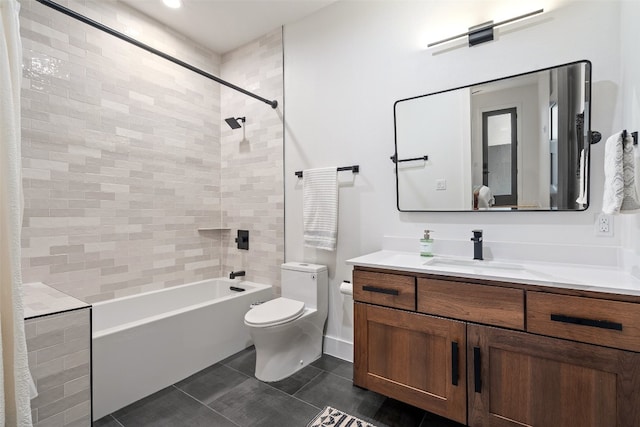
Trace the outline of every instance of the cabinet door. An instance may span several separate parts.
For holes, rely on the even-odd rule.
[[[468,337],[467,347],[469,398],[469,426],[604,427],[640,426],[640,354],[631,352],[484,326],[468,325],[467,331]]]
[[[466,380],[464,371],[465,361],[466,325],[462,322],[361,303],[354,303],[355,332],[354,339],[354,384],[463,423],[466,423]]]

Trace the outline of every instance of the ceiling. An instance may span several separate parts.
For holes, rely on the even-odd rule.
[[[171,9],[165,6],[161,0],[119,0],[215,52],[223,54],[247,43],[285,24],[294,22],[335,1],[329,0],[183,0],[183,7],[179,9]]]

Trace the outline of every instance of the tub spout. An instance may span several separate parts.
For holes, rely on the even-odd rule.
[[[229,276],[230,279],[234,279],[237,277],[241,276],[245,276],[245,271],[232,271]]]

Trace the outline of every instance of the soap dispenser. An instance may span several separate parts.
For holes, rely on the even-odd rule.
[[[433,257],[433,240],[430,236],[430,232],[434,230],[424,230],[424,237],[420,241],[420,255],[426,257]]]

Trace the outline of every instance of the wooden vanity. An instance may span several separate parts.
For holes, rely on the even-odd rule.
[[[470,426],[603,427],[640,426],[640,297],[628,295],[475,279],[375,268],[355,265],[353,273],[354,317],[354,384]]]

